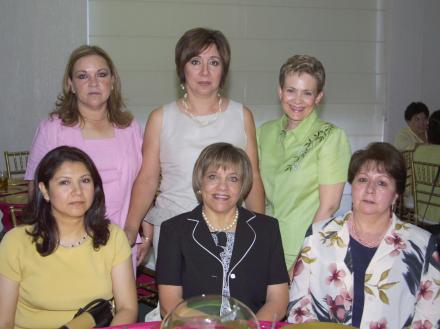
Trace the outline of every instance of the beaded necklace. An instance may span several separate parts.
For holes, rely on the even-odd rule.
[[[382,241],[387,231],[389,226],[391,223],[391,219],[390,217],[389,222],[386,228],[383,233],[382,233],[376,238],[367,240],[361,237],[356,228],[356,224],[353,217],[353,213],[349,220],[348,225],[350,236],[356,240],[361,244],[366,247],[371,248],[375,248],[379,246],[379,245]]]
[[[72,248],[77,247],[81,245],[86,241],[87,237],[87,233],[85,233],[78,241],[65,243],[60,241],[59,240],[59,245],[65,248]]]
[[[184,108],[184,112],[195,122],[202,126],[206,126],[213,122],[217,120],[219,114],[222,110],[221,105],[222,107],[222,99],[219,95],[218,109],[216,113],[215,111],[215,116],[211,118],[203,120],[199,118],[199,116],[194,115],[190,110],[190,108],[188,102],[188,95],[186,92],[183,97],[182,101]]]
[[[211,232],[224,232],[229,230],[235,226],[237,222],[239,213],[238,209],[236,209],[235,215],[232,222],[221,228],[215,228],[210,222],[203,209],[202,210],[202,216],[204,219],[208,227]]]

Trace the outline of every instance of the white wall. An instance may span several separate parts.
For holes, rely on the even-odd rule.
[[[431,111],[434,111],[440,109],[440,17],[440,1],[436,0],[425,0],[423,20],[422,39],[423,37],[422,58],[422,68],[421,72],[422,78],[422,85],[421,90],[422,92],[421,99],[427,104]]]
[[[431,112],[440,108],[440,91],[439,87],[440,67],[440,44],[439,40],[440,22],[438,18],[440,11],[440,2],[436,0],[426,0],[422,1],[412,0],[388,0],[387,5],[386,25],[387,23],[386,46],[387,78],[387,110],[384,139],[392,142],[398,131],[406,125],[404,119],[404,112],[408,104],[414,101],[421,101],[427,104]]]
[[[4,167],[3,150],[29,150],[37,123],[41,118],[45,117],[53,107],[56,96],[59,92],[66,59],[71,50],[87,40],[87,0],[38,0],[33,1],[25,0],[0,0],[0,148],[1,154],[0,167]]]

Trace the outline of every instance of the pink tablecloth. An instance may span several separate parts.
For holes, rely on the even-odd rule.
[[[27,186],[25,182],[21,183],[15,183],[12,185],[8,185],[8,190],[5,192],[0,192],[0,210],[3,214],[2,223],[4,227],[4,231],[8,231],[13,227],[10,210],[10,206],[14,206],[16,208],[22,208],[26,205],[28,201]]]
[[[125,325],[110,327],[106,328],[109,329],[159,329],[160,327],[161,322],[159,321],[155,321],[157,322],[150,322],[140,323]],[[267,329],[271,328],[271,322],[269,321],[260,321],[260,327],[263,329]],[[284,326],[289,325],[289,323],[285,322],[277,322],[275,328],[276,329],[280,328]]]
[[[126,325],[116,326],[105,328],[108,329],[152,329],[156,329],[160,328],[161,321],[156,321],[154,322],[149,322],[132,324]]]

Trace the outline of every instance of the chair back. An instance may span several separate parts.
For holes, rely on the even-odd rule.
[[[407,172],[406,179],[405,190],[404,194],[400,195],[397,201],[397,206],[395,210],[396,213],[400,219],[408,222],[415,223],[416,221],[414,214],[414,208],[413,199],[412,192],[413,194],[412,183],[412,170],[413,154],[414,150],[410,150],[406,151],[401,152],[406,164]]]
[[[413,157],[413,150],[408,150],[410,151],[403,151],[401,152],[404,158],[407,169],[407,179],[406,183],[405,188],[407,188],[411,186],[411,173],[412,167],[411,169]]]
[[[16,207],[12,205],[10,205],[9,208],[11,219],[13,226],[14,227],[15,227],[21,224],[21,218],[23,210],[22,208]]]
[[[7,174],[8,174],[8,178],[10,178],[14,175],[24,175],[26,171],[27,164],[29,155],[29,151],[25,151],[13,152],[5,151],[4,154],[5,161]]]
[[[412,164],[412,178],[414,201],[414,209],[415,217],[419,224],[426,221],[432,224],[440,222],[440,145],[422,145],[417,147],[414,153]]]
[[[139,303],[145,304],[150,307],[155,308],[158,304],[158,288],[156,282],[156,275],[155,271],[145,266],[141,265],[137,268],[138,271],[136,280],[138,300]]]

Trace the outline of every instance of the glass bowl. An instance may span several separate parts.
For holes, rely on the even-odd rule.
[[[201,295],[183,301],[176,306],[174,310],[169,313],[165,318],[162,323],[161,329],[259,329],[259,324],[254,313],[246,305],[234,298],[217,295]]]

